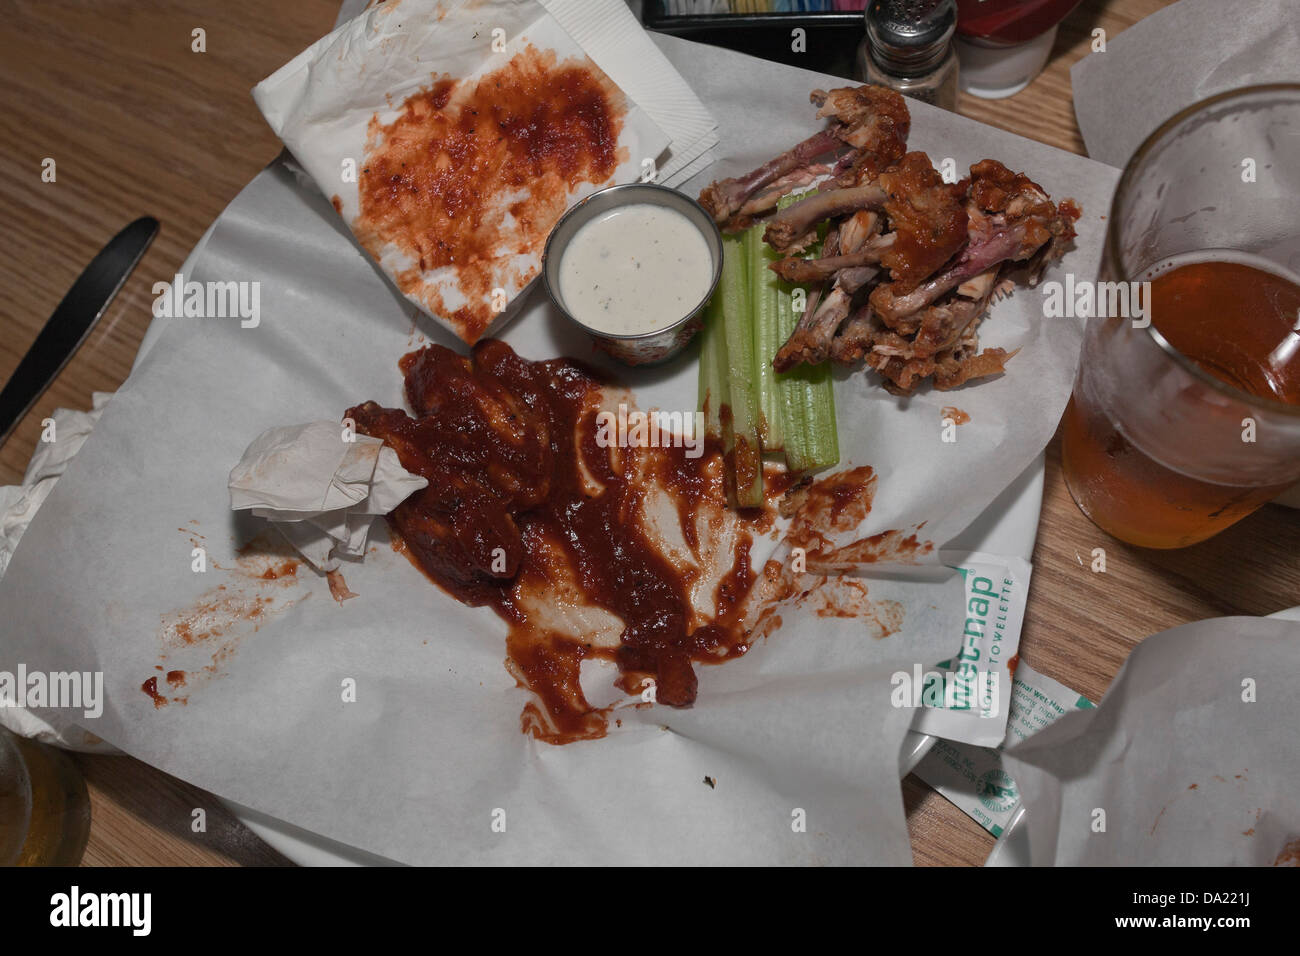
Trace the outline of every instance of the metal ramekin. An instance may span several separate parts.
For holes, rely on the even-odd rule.
[[[550,232],[543,252],[542,277],[550,299],[567,318],[590,336],[598,347],[625,364],[635,366],[664,362],[682,350],[702,326],[702,313],[720,278],[723,254],[721,233],[712,218],[698,203],[679,191],[655,184],[634,183],[604,188],[578,202],[564,213]],[[577,230],[594,218],[618,207],[642,203],[661,205],[680,212],[696,225],[706,240],[712,259],[712,279],[704,296],[688,313],[663,329],[632,335],[615,335],[590,328],[569,313],[559,292],[559,266],[568,243]]]

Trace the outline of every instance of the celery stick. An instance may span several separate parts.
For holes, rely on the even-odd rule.
[[[762,452],[784,450],[789,468],[797,472],[835,465],[839,458],[830,365],[799,367],[787,373],[776,374],[770,363],[797,323],[792,301],[793,287],[766,267],[780,257],[763,242],[761,224],[740,236],[725,236],[722,274],[717,289],[705,313],[701,341],[698,402],[705,415],[706,434],[720,437],[728,460],[728,493],[739,507],[757,507],[763,505]],[[785,197],[779,205],[788,205],[799,197]],[[819,243],[808,254],[818,255]]]
[[[723,440],[721,409],[729,400],[725,371],[726,363],[723,309],[723,294],[720,289],[710,300],[705,310],[700,338],[701,344],[699,364],[698,407],[705,415],[705,435]]]
[[[762,239],[764,225],[756,225],[745,232],[744,242],[753,306],[754,349],[759,406],[759,435],[763,452],[783,451],[785,442],[783,404],[776,385],[776,373],[772,366],[772,359],[790,333],[782,330],[783,319],[790,313],[790,286],[767,267],[780,257]]]
[[[839,454],[831,366],[827,362],[815,367],[802,365],[785,373],[777,373],[774,380],[778,398],[777,405],[782,411],[782,429],[788,468],[800,472],[828,467],[838,462]],[[780,318],[778,347],[787,339],[797,323],[799,316],[794,312],[791,295],[787,295]],[[778,209],[803,197],[786,196],[778,204]],[[808,258],[820,255],[820,241],[807,251]],[[788,290],[794,287],[782,281],[778,284]],[[805,289],[806,295],[811,295],[812,289]]]
[[[777,377],[783,390],[787,435],[786,457],[788,466],[795,471],[808,471],[828,467],[839,462],[839,453],[833,391],[833,378],[829,362],[816,366],[800,366]]]
[[[760,415],[754,344],[752,299],[743,236],[724,238],[724,258],[720,287],[723,293],[722,301],[726,349],[726,363],[730,402],[731,443],[724,441],[728,415],[723,412],[724,442],[733,466],[736,504],[740,507],[762,507],[763,500],[762,465],[758,426]]]
[[[811,388],[813,398],[808,433],[809,446],[808,457],[810,469],[826,468],[837,464],[840,459],[837,420],[834,397],[834,378],[831,363],[825,363],[817,369]]]
[[[786,441],[784,451],[788,468],[793,471],[808,471],[808,438],[805,425],[806,417],[801,400],[804,396],[803,384],[800,380],[802,371],[808,366],[800,366],[790,371],[777,375],[777,386]]]

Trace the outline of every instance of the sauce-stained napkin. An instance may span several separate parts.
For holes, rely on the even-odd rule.
[[[713,162],[712,149],[719,142],[717,122],[681,74],[653,42],[624,0],[539,0],[603,70],[635,101],[672,140],[668,151],[660,157],[655,181],[674,188]]]
[[[269,428],[252,442],[230,474],[229,483],[232,510],[250,510],[254,516],[266,519],[319,571],[336,570],[340,556],[362,557],[372,519],[389,512],[413,493],[427,486],[427,479],[404,470],[395,451],[380,440],[362,435],[332,421]]]
[[[668,151],[660,156],[656,181],[674,188],[713,162],[712,150],[718,143],[718,123],[685,79],[653,41],[640,23],[639,15],[626,0],[538,0],[611,79],[640,106],[672,141]],[[340,25],[385,0],[343,0],[335,25]]]
[[[539,271],[545,238],[567,206],[603,186],[633,181],[653,172],[670,139],[539,3],[530,0],[403,0],[377,5],[319,41],[254,88],[253,97],[271,125],[401,293],[470,344],[502,325]]]

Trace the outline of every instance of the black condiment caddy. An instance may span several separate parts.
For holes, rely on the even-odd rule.
[[[723,47],[786,64],[852,79],[856,52],[864,36],[864,21],[862,11],[782,12],[680,15],[667,14],[665,0],[644,0],[643,23],[646,28],[691,40]],[[804,51],[799,53],[792,49],[795,29],[804,29]]]

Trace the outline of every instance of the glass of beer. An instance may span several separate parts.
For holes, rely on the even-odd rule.
[[[1096,309],[1087,324],[1079,371],[1063,427],[1063,469],[1069,489],[1082,511],[1103,530],[1133,545],[1173,549],[1203,541],[1249,514],[1300,479],[1300,83],[1249,87],[1214,96],[1170,118],[1141,145],[1122,174],[1112,205],[1096,300],[1120,308]]]
[[[60,750],[32,740],[19,737],[0,726],[0,866],[72,866],[80,861],[88,841],[90,821],[90,803],[84,779],[73,762]]]

